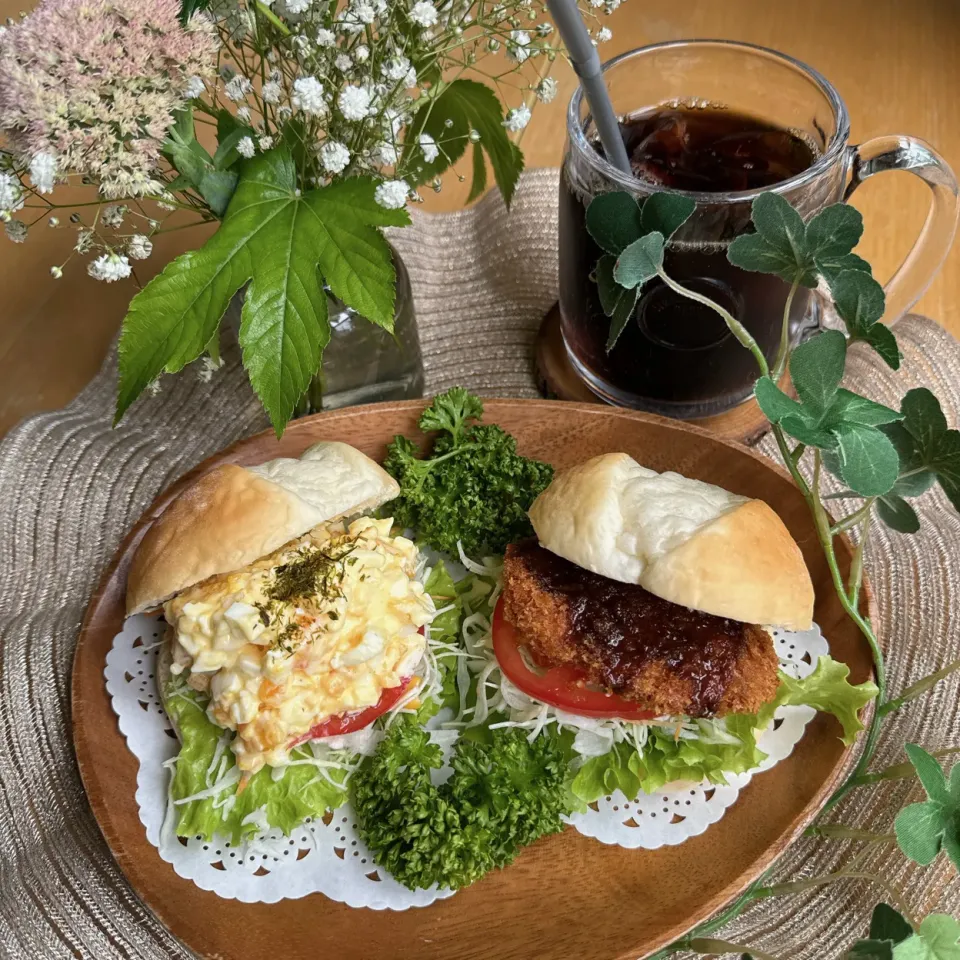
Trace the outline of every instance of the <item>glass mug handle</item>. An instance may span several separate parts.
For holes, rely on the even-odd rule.
[[[885,286],[886,304],[883,322],[890,324],[902,317],[922,296],[939,270],[951,246],[957,226],[958,210],[958,182],[948,163],[926,142],[909,136],[891,135],[874,138],[850,149],[852,154],[852,176],[843,198],[847,200],[856,188],[874,174],[894,170],[907,171],[918,177],[931,188],[931,204],[919,236],[903,262]]]

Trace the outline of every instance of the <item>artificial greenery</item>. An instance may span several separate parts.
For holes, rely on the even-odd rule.
[[[909,390],[897,411],[842,387],[849,343],[861,340],[895,371],[902,358],[893,330],[882,322],[886,299],[867,262],[853,252],[863,233],[862,217],[845,203],[828,206],[806,222],[781,195],[761,193],[752,204],[752,231],[732,241],[727,258],[743,270],[780,276],[787,288],[776,356],[766,357],[745,325],[713,300],[676,282],[664,268],[664,255],[678,230],[697,212],[689,197],[660,193],[641,201],[619,190],[597,196],[587,209],[585,226],[601,251],[594,272],[600,303],[610,322],[607,352],[615,350],[647,284],[658,280],[679,295],[714,310],[757,362],[756,400],[770,423],[781,458],[808,504],[839,600],[870,646],[879,694],[858,764],[823,809],[825,813],[852,789],[895,778],[920,777],[928,799],[905,807],[896,818],[893,834],[876,834],[835,824],[816,824],[808,831],[828,839],[897,844],[908,858],[927,866],[943,853],[960,869],[960,763],[946,776],[937,757],[960,750],[951,746],[931,754],[912,744],[906,747],[909,763],[870,773],[883,720],[959,668],[960,660],[946,665],[893,698],[888,694],[883,653],[861,601],[864,553],[875,517],[897,533],[910,534],[920,529],[920,518],[909,501],[938,484],[952,505],[960,511],[960,431],[949,428],[938,400],[927,388]],[[856,859],[833,875],[767,886],[762,877],[729,908],[657,956],[684,949],[713,954],[738,954],[746,960],[776,960],[767,953],[709,936],[756,899],[797,893],[846,878],[867,881],[885,890],[901,911],[879,904],[867,935],[844,954],[852,960],[960,960],[960,923],[946,915],[913,918],[903,895],[886,879],[859,868]],[[791,342],[789,318],[799,288],[818,289],[830,298],[847,331],[823,330],[797,346]],[[837,556],[837,538],[855,531],[857,540],[849,571],[844,575]],[[829,501],[856,500],[856,506],[837,520],[828,513]],[[829,495],[822,490],[825,471],[840,479],[844,489]],[[779,387],[788,369],[796,397]]]

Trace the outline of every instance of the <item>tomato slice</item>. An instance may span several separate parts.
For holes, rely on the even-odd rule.
[[[597,718],[614,718],[632,721],[652,719],[656,714],[625,698],[588,688],[584,673],[569,665],[551,668],[541,675],[530,670],[520,652],[521,638],[515,627],[505,619],[502,599],[497,603],[493,620],[493,645],[495,655],[503,673],[516,687],[529,696],[572,714]]]
[[[413,678],[403,678],[398,686],[390,688],[385,688],[376,704],[363,710],[331,716],[313,727],[310,731],[293,740],[289,745],[289,750],[310,740],[347,734],[363,729],[396,704],[407,691]]]
[[[363,710],[341,714],[329,717],[290,743],[287,749],[291,749],[310,740],[343,735],[363,729],[396,704],[408,690],[413,677],[402,678],[396,687],[383,689],[377,703]],[[417,632],[424,636],[424,628],[420,627]]]

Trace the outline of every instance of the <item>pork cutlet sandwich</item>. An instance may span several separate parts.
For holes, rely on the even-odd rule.
[[[225,464],[207,473],[175,500],[148,530],[134,557],[127,584],[127,614],[163,607],[166,624],[158,681],[164,705],[183,744],[173,781],[173,802],[182,808],[178,832],[237,832],[240,826],[294,825],[290,821],[333,805],[328,791],[307,784],[336,787],[337,762],[308,749],[369,727],[375,718],[416,693],[417,669],[425,653],[424,626],[433,618],[435,606],[418,578],[418,550],[408,538],[390,535],[392,520],[361,515],[396,497],[398,485],[380,466],[346,443],[322,442],[307,449],[299,459],[280,458],[251,468]],[[252,798],[238,804],[250,779],[265,767]],[[282,783],[281,776],[291,763],[299,768]]]
[[[503,571],[503,593],[494,632],[497,657],[508,679],[527,694],[578,715],[639,720],[662,717],[712,718],[755,713],[776,697],[781,678],[770,627],[803,630],[811,627],[814,592],[801,552],[777,514],[768,505],[674,473],[658,474],[622,453],[599,456],[559,475],[534,503],[529,513],[537,537],[508,547]]]

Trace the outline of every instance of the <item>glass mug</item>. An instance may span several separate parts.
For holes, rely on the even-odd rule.
[[[886,287],[886,323],[899,318],[920,298],[941,265],[954,237],[958,207],[956,179],[946,162],[928,144],[907,136],[881,136],[858,146],[849,145],[849,115],[836,90],[815,70],[785,55],[758,46],[726,41],[678,41],[648,46],[617,57],[603,67],[615,111],[622,119],[652,109],[680,104],[713,105],[768,122],[803,139],[812,148],[813,162],[799,173],[764,189],[723,192],[677,191],[696,201],[696,211],[674,236],[666,252],[664,269],[673,279],[718,301],[745,325],[773,364],[779,342],[789,286],[778,277],[739,270],[726,260],[730,241],[750,230],[751,201],[766,189],[783,195],[807,220],[827,205],[846,199],[859,184],[877,172],[906,169],[931,187],[932,206],[914,247]],[[585,208],[595,195],[618,189],[641,199],[664,188],[618,171],[597,149],[591,117],[581,87],[572,97],[567,116],[568,141],[561,174],[559,221],[559,298],[563,339],[574,368],[594,393],[611,403],[678,418],[693,419],[725,412],[749,397],[758,374],[754,358],[732,336],[715,312],[675,293],[657,279],[644,287],[636,308],[612,351],[605,350],[611,321],[603,313],[592,272],[602,252],[585,229]],[[801,286],[791,306],[790,329],[794,344],[818,327],[820,312],[816,296]]]

